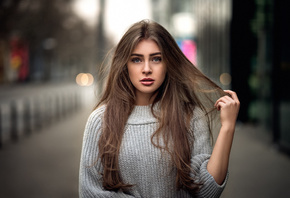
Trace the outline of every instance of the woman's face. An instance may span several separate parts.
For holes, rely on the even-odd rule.
[[[166,75],[166,68],[164,64],[162,59],[162,55],[158,45],[157,45],[155,41],[148,39],[139,42],[133,51],[127,64],[128,71],[129,73],[129,77],[131,81],[135,88],[136,100],[136,105],[147,105],[151,103],[150,98],[153,99],[152,94],[160,87],[164,80]]]

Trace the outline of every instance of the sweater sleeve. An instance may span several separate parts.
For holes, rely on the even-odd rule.
[[[100,134],[101,126],[101,122],[104,110],[104,107],[100,107],[100,108],[92,112],[88,119],[85,129],[84,133],[82,149],[80,166],[79,177],[79,198],[93,198],[97,197],[104,198],[112,198],[116,197],[121,198],[133,197],[122,192],[106,191],[102,186],[102,177],[100,174],[103,169],[100,160],[97,160],[98,152],[98,139]]]
[[[210,135],[208,125],[206,119],[201,110],[196,111],[197,116],[193,120],[192,127],[195,137],[191,160],[191,165],[194,171],[193,176],[196,180],[196,182],[200,182],[202,185],[200,190],[197,197],[213,198],[221,197],[220,196],[224,189],[228,179],[228,173],[222,185],[217,184],[212,175],[208,172],[207,167],[208,162],[210,158],[212,150]]]

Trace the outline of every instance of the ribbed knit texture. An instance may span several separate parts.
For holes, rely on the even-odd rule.
[[[121,147],[119,159],[119,164],[121,176],[124,182],[130,184],[134,184],[129,193],[107,191],[102,188],[102,178],[99,173],[103,170],[100,160],[97,160],[98,150],[97,144],[101,129],[102,118],[105,110],[105,105],[93,111],[87,122],[84,134],[83,145],[80,168],[79,193],[82,198],[102,197],[103,198],[113,197],[120,198],[124,197],[161,198],[173,198],[178,197],[182,198],[191,197],[189,193],[183,190],[177,191],[175,185],[176,172],[171,162],[170,157],[167,153],[163,153],[151,143],[151,136],[158,127],[157,121],[152,114],[150,106],[136,106],[128,119]],[[197,197],[219,197],[223,190],[227,181],[228,175],[222,185],[218,185],[207,170],[207,164],[212,150],[210,142],[210,135],[202,111],[197,109],[191,122],[191,126],[194,132],[195,137],[194,146],[192,153],[191,165],[194,170],[195,174],[193,174],[203,185]]]

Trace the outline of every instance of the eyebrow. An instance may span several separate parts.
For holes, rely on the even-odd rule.
[[[161,52],[155,52],[157,53],[153,53],[148,56],[162,55],[161,54]],[[133,56],[137,56],[142,57],[145,55],[139,54],[134,53],[130,55]]]

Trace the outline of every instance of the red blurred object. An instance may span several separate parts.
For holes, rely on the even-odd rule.
[[[18,80],[20,81],[24,81],[28,78],[29,72],[29,51],[28,44],[18,38],[13,38],[10,42],[11,55],[10,58],[10,66],[15,70],[18,72]]]

